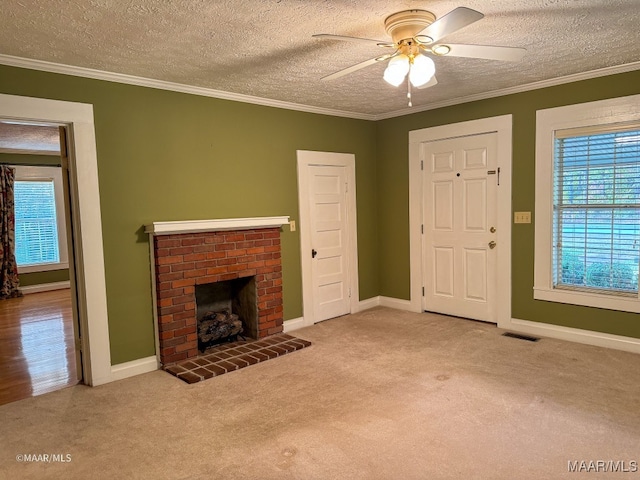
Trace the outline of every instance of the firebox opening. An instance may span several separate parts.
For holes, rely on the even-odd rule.
[[[244,337],[258,339],[258,314],[256,280],[254,276],[230,280],[200,285],[196,285],[195,289],[198,342],[198,351],[203,352],[211,346],[221,343],[235,340],[238,333]],[[241,321],[241,332],[237,331]]]

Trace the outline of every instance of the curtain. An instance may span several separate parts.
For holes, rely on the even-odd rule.
[[[0,252],[0,299],[23,296],[19,289],[19,281],[17,265],[15,254],[15,225],[14,202],[14,188],[15,170],[8,166],[0,165],[0,241],[1,245]]]

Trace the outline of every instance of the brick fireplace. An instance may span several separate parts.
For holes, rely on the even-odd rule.
[[[280,226],[288,222],[288,217],[262,217],[254,219],[236,219],[184,222],[159,222],[146,226],[146,230],[151,236],[152,269],[157,338],[157,351],[160,363],[165,365],[198,356],[196,287],[219,282],[254,277],[257,312],[257,325],[242,334],[251,337],[260,338],[283,332],[282,279]]]

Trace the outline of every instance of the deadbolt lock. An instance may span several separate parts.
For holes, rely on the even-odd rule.
[[[491,234],[492,233],[495,233],[496,232],[496,228],[492,226],[490,229]]]
[[[490,241],[488,245],[490,249],[494,249],[496,246],[496,242],[494,241]]]

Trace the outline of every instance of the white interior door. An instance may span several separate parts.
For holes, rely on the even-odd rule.
[[[316,322],[350,313],[350,304],[347,230],[347,207],[346,203],[347,185],[347,176],[346,167],[310,165],[309,170],[310,175],[311,253],[311,260],[314,318]]]
[[[499,181],[499,172],[497,168],[497,133],[484,134],[423,143],[423,201],[424,225],[423,246],[425,298],[424,303],[425,310],[496,323],[496,270],[498,249],[496,229],[497,225],[497,185]]]

